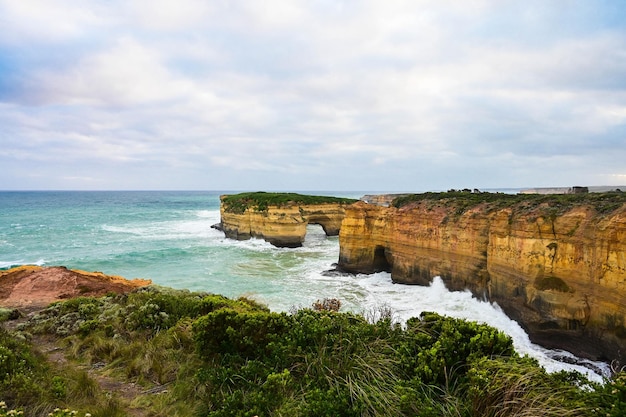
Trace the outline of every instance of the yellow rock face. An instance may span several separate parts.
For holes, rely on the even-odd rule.
[[[306,224],[320,224],[328,237],[338,235],[345,212],[345,204],[325,204],[305,205],[296,203],[278,206],[269,206],[265,211],[257,211],[248,207],[242,214],[227,212],[222,205],[221,210],[221,227],[227,237],[240,240],[246,240],[252,237],[261,238],[279,247],[301,247],[306,234]]]
[[[546,346],[565,348],[582,356],[626,362],[626,205],[608,215],[599,215],[591,207],[579,206],[557,216],[545,216],[546,210],[518,210],[514,207],[499,209],[484,205],[459,213],[455,209],[433,201],[421,201],[399,209],[376,206],[360,202],[346,208],[346,216],[341,227],[339,267],[345,271],[369,273],[384,270],[390,271],[395,282],[414,284],[428,284],[434,276],[441,276],[449,288],[455,290],[470,289],[477,297],[495,301],[512,317],[525,327],[533,340]]]

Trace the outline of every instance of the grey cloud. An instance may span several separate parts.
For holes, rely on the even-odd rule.
[[[614,23],[604,27],[600,15],[592,26],[579,18],[583,10],[569,11],[566,17],[575,28],[550,29],[561,19],[556,6],[539,1],[514,5],[484,0],[471,3],[395,1],[385,2],[209,2],[186,0],[173,9],[146,6],[146,2],[84,2],[75,11],[62,1],[49,28],[36,29],[46,14],[45,5],[24,0],[20,6],[0,0],[0,10],[12,18],[10,34],[0,34],[0,46],[12,52],[28,49],[30,57],[9,62],[7,77],[17,81],[0,95],[5,148],[0,161],[16,170],[0,179],[0,189],[20,181],[16,160],[30,167],[33,174],[59,170],[55,187],[89,186],[117,187],[221,188],[200,184],[220,178],[224,188],[315,188],[420,190],[471,187],[566,185],[589,177],[598,182],[618,181],[623,173],[626,109],[623,75],[626,69],[626,35]],[[46,175],[24,179],[24,184],[45,184]],[[64,157],[70,168],[52,162]],[[591,176],[599,171],[593,166],[603,166],[602,176]],[[126,181],[117,171],[122,164]],[[62,61],[53,52],[63,50]]]

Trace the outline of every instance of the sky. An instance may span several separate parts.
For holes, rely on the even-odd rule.
[[[0,0],[0,190],[237,190],[300,191],[313,190],[420,191],[626,184],[626,2],[605,0],[383,0]]]

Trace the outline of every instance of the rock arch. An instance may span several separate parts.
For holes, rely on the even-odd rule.
[[[225,233],[226,237],[241,240],[246,240],[252,237],[261,238],[278,247],[300,247],[304,242],[307,224],[319,224],[327,236],[338,236],[342,221],[345,215],[345,207],[350,204],[344,203],[324,203],[322,204],[289,204],[277,206],[269,206],[264,210],[260,211],[248,208],[241,213],[227,212],[222,204],[221,211],[221,221],[218,227]]]
[[[318,213],[307,216],[305,216],[307,224],[316,224],[321,226],[327,236],[337,236],[339,233],[341,224],[336,216],[331,217],[325,214],[320,214]]]

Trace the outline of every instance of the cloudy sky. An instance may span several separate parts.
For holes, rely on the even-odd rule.
[[[522,0],[171,0],[0,0],[0,189],[77,189],[322,190],[422,191],[455,188],[497,188],[586,185],[620,185],[626,183],[626,1]]]

